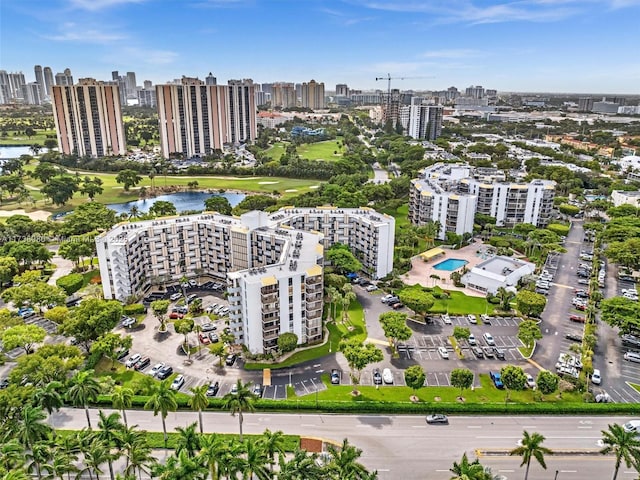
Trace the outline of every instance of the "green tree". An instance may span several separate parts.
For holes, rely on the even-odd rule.
[[[167,332],[166,321],[166,314],[171,301],[165,300],[157,300],[152,302],[151,302],[150,306],[154,314],[160,323],[159,332]]]
[[[264,447],[260,440],[251,438],[245,444],[245,453],[244,478],[249,479],[257,478],[259,480],[268,480],[272,478],[272,475],[267,466],[269,464],[270,460]]]
[[[368,364],[379,362],[383,360],[383,356],[381,350],[376,347],[372,344],[364,344],[356,339],[352,338],[343,340],[339,343],[339,349],[345,357],[351,370],[351,376],[354,387],[353,393],[357,394],[357,386],[359,385],[362,371]]]
[[[391,347],[395,349],[397,342],[402,341],[406,341],[412,337],[412,330],[406,325],[407,315],[399,312],[385,312],[379,316],[379,321],[383,329],[385,336],[389,341]]]
[[[505,387],[509,390],[514,390],[518,391],[526,389],[526,375],[521,367],[516,366],[512,365],[507,365],[501,369],[501,373],[502,381]]]
[[[331,458],[327,469],[335,478],[343,480],[364,480],[370,478],[369,473],[364,465],[357,461],[362,456],[362,450],[357,448],[349,443],[347,439],[344,439],[342,444],[338,447],[331,445],[328,446],[328,452]]]
[[[41,313],[41,307],[45,305],[54,304],[63,304],[67,296],[62,289],[56,286],[48,284],[44,282],[38,281],[9,288],[2,293],[2,297],[5,301],[9,300],[14,302],[14,304],[19,305],[29,304],[38,309]]]
[[[623,460],[627,468],[633,466],[636,471],[640,468],[640,440],[635,431],[627,432],[620,424],[608,424],[608,430],[602,430],[602,442],[604,446],[600,451],[601,454],[606,455],[613,454],[615,457],[615,465],[612,480],[616,479]]]
[[[132,339],[131,335],[123,336],[114,332],[107,332],[97,339],[91,346],[91,352],[103,355],[112,361],[111,369],[115,371],[115,363],[120,352],[124,350],[128,350],[132,345]]]
[[[26,354],[32,353],[34,345],[43,341],[47,333],[42,327],[30,324],[25,324],[23,325],[17,325],[9,328],[0,334],[5,351],[13,350],[18,347],[24,349]]]
[[[532,320],[524,320],[519,324],[518,329],[518,339],[520,339],[526,347],[531,348],[535,340],[538,340],[542,338],[542,334],[538,323]]]
[[[602,300],[600,304],[601,312],[601,319],[612,327],[618,327],[621,334],[634,333],[640,329],[640,303],[634,301],[623,297],[613,297]]]
[[[75,208],[72,213],[65,216],[61,226],[59,226],[60,233],[67,236],[82,235],[102,229],[109,230],[116,222],[116,216],[115,211],[100,203],[94,202],[82,204]],[[83,243],[91,244],[93,249],[96,247],[92,237],[78,237],[73,240],[79,240]]]
[[[474,460],[473,462],[469,462],[466,452],[464,453],[460,463],[455,462],[450,470],[455,476],[450,480],[493,480],[493,477],[488,469],[481,465],[478,459]]]
[[[219,361],[219,367],[222,367],[223,358],[227,353],[227,346],[226,348],[223,342],[219,342],[210,346],[209,349],[212,355],[217,356]]]
[[[137,171],[130,169],[126,169],[120,171],[116,177],[116,182],[123,185],[124,191],[129,191],[131,187],[135,186],[142,181],[142,177],[138,173]]]
[[[496,297],[500,300],[500,306],[501,310],[507,312],[511,310],[511,300],[516,296],[513,292],[504,287],[499,287],[496,293]]]
[[[466,340],[467,342],[470,337],[471,333],[469,327],[455,326],[454,326],[453,331],[453,337],[459,342],[462,340]]]
[[[149,215],[154,217],[158,217],[176,215],[177,211],[175,205],[168,201],[157,200],[149,209]]]
[[[451,386],[456,388],[460,388],[460,397],[462,397],[463,391],[470,388],[473,384],[474,378],[474,374],[471,370],[467,369],[453,369],[450,375],[450,380]]]
[[[230,411],[232,416],[238,414],[240,437],[240,441],[243,442],[243,412],[253,412],[255,408],[254,404],[256,400],[256,397],[250,389],[251,383],[243,384],[239,378],[236,383],[237,391],[234,393],[228,393],[223,398],[222,408]]]
[[[152,390],[150,397],[144,406],[145,409],[153,410],[154,416],[161,414],[162,423],[164,438],[164,444],[166,449],[168,439],[165,421],[169,411],[176,411],[177,409],[176,392],[170,388],[171,381],[168,379],[155,384]]]
[[[50,415],[54,410],[58,411],[64,404],[62,396],[60,392],[64,386],[60,381],[51,381],[43,387],[38,389],[34,394],[33,401],[34,405],[38,406],[46,410]]]
[[[287,353],[293,351],[296,347],[298,343],[298,338],[296,334],[291,332],[286,332],[279,335],[277,342],[279,351],[282,353]]]
[[[48,150],[50,153],[53,149],[58,147],[58,144],[56,139],[46,139],[44,142],[44,147],[48,149]]]
[[[91,178],[89,176],[85,176],[80,187],[80,193],[89,197],[89,199],[93,201],[96,195],[102,194],[104,190],[103,186],[103,181],[99,177],[95,177]]]
[[[348,246],[340,243],[336,243],[326,251],[325,259],[331,262],[331,264],[338,273],[342,274],[358,272],[363,268],[361,262],[353,255]]]
[[[24,240],[22,241],[10,241],[4,244],[2,248],[2,252],[4,255],[13,257],[25,267],[29,267],[34,263],[46,263],[52,258],[53,254],[40,242],[29,240]]]
[[[542,444],[546,437],[536,432],[530,434],[525,430],[523,432],[523,436],[520,446],[510,451],[509,454],[513,456],[522,456],[522,461],[521,466],[526,466],[524,480],[527,480],[531,461],[533,457],[546,471],[546,464],[544,459],[544,455],[552,454],[551,450],[542,446]]]
[[[50,163],[46,162],[40,162],[34,169],[31,174],[33,178],[37,179],[44,184],[48,183],[48,181],[56,175],[62,172],[58,167]]]
[[[129,426],[127,423],[126,410],[131,407],[134,394],[133,389],[120,385],[116,385],[111,394],[112,407],[121,411],[125,427]]]
[[[572,216],[578,214],[580,211],[580,207],[568,204],[562,204],[558,206],[558,210],[563,214],[565,215]]]
[[[223,215],[232,215],[232,208],[227,198],[219,195],[215,195],[205,200],[205,207],[207,211],[212,211],[217,212]]]
[[[81,304],[73,310],[69,318],[65,322],[62,327],[62,332],[66,335],[75,337],[77,341],[84,345],[85,349],[89,352],[91,343],[107,332],[113,329],[119,322],[122,316],[123,308],[120,302],[111,300],[103,300],[95,298],[89,298],[84,300]]]
[[[61,243],[59,247],[58,254],[63,258],[73,261],[76,265],[76,267],[80,267],[80,262],[83,258],[92,256],[94,252],[95,243],[91,244],[85,241],[77,241],[80,239],[76,238]],[[71,292],[70,294],[75,292]]]
[[[516,299],[517,307],[521,314],[527,316],[539,317],[542,313],[546,305],[546,296],[527,290],[523,289],[518,292]]]
[[[174,323],[174,328],[177,333],[184,335],[183,349],[187,354],[190,359],[191,350],[188,341],[188,334],[192,332],[194,328],[195,323],[193,318],[186,317],[180,320],[176,320]]]
[[[95,438],[99,439],[109,450],[109,454],[107,457],[107,461],[111,479],[114,480],[115,476],[114,475],[113,462],[121,456],[120,441],[120,436],[124,429],[124,425],[120,421],[120,414],[116,412],[112,412],[111,414],[107,414],[100,410],[98,414],[98,431]]]
[[[540,371],[537,377],[536,382],[537,387],[540,392],[546,395],[553,393],[557,390],[559,381],[559,377],[551,372],[544,370]]]
[[[276,454],[285,454],[285,441],[283,432],[279,430],[272,433],[269,429],[266,429],[258,440],[263,447],[269,460],[270,467],[270,471],[273,471],[273,467],[275,463]]]
[[[18,274],[19,270],[18,262],[14,257],[10,256],[0,256],[0,286],[10,281],[14,276]]]
[[[206,409],[209,405],[209,400],[206,394],[208,387],[207,385],[202,385],[200,386],[191,388],[192,395],[189,400],[189,406],[194,410],[198,411],[199,421],[199,425],[200,433],[203,434],[203,424],[202,411]]]
[[[198,450],[201,448],[200,440],[201,436],[196,433],[196,423],[194,422],[185,427],[176,427],[175,429],[178,434],[178,438],[176,442],[176,446],[175,450],[177,455],[184,451],[188,457],[193,458]]]
[[[41,193],[50,199],[55,205],[62,206],[68,201],[73,198],[74,193],[78,190],[78,184],[75,177],[68,175],[60,175],[55,177],[50,178],[48,182],[40,189]]]
[[[305,450],[298,449],[294,452],[293,457],[287,461],[285,456],[281,453],[279,456],[278,480],[326,480],[327,476],[325,470],[317,464],[318,456],[314,453],[310,454]]]
[[[412,365],[405,370],[404,375],[406,385],[414,391],[414,395],[419,389],[423,387],[426,379],[426,375],[423,369],[420,365]]]
[[[432,308],[435,302],[434,297],[419,286],[415,286],[400,290],[398,294],[400,301],[417,314],[421,314],[424,316],[428,310]]]
[[[89,403],[94,403],[98,401],[98,396],[101,392],[101,388],[94,376],[94,370],[85,370],[77,373],[71,378],[67,392],[67,398],[73,405],[78,407],[81,406],[85,409],[86,418],[90,429],[91,429],[91,424],[89,412]]]

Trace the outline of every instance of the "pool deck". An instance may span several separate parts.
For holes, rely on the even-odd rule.
[[[426,287],[440,286],[442,289],[460,291],[467,295],[477,297],[486,297],[482,293],[462,287],[456,287],[450,278],[452,271],[437,270],[432,267],[448,259],[452,258],[464,260],[468,262],[465,266],[469,270],[486,259],[476,254],[480,250],[484,250],[487,246],[480,241],[476,242],[459,250],[451,250],[445,249],[446,254],[425,262],[421,257],[417,256],[412,258],[412,266],[411,270],[401,277],[404,283],[411,285],[419,284]],[[440,281],[430,278],[431,275],[439,275]]]

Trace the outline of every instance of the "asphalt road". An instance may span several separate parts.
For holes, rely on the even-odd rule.
[[[625,422],[629,418],[599,417],[450,417],[450,425],[427,425],[423,416],[348,415],[301,414],[245,414],[244,433],[261,433],[267,428],[287,433],[320,437],[338,442],[345,438],[363,450],[362,461],[368,468],[378,470],[380,479],[417,479],[442,480],[450,478],[449,468],[466,452],[473,459],[477,450],[498,450],[507,451],[516,447],[523,431],[538,432],[546,436],[544,445],[553,450],[575,449],[594,452],[600,448],[601,430],[606,429],[608,424]],[[545,471],[537,465],[532,465],[529,480],[552,480],[556,468],[560,471],[558,479],[609,479],[613,470],[613,457],[582,455],[578,457],[548,457],[549,469]],[[205,412],[204,417],[205,432],[234,433],[238,431],[237,419],[224,412]],[[50,423],[57,428],[78,429],[87,426],[84,410],[66,408],[50,416]],[[519,459],[515,457],[483,456],[482,462],[511,479],[522,478],[523,472],[519,467]],[[127,415],[129,422],[149,431],[161,431],[161,420],[148,411],[130,411]],[[197,412],[176,412],[167,416],[167,430],[197,421]],[[624,467],[619,479],[632,478]],[[91,410],[92,422],[97,422],[97,410]]]

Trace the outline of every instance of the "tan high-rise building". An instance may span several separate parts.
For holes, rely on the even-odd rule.
[[[254,140],[257,136],[255,96],[255,87],[251,81],[231,80],[228,85],[207,85],[199,79],[183,77],[181,84],[156,85],[156,97],[159,119],[161,147],[163,156],[168,159],[172,154],[178,153],[187,157],[204,156],[216,150],[221,150],[225,144],[236,144]]]
[[[272,84],[271,102],[272,107],[280,107],[284,108],[295,107],[297,103],[296,98],[295,87],[293,83],[278,82]]]
[[[94,157],[99,157],[113,155],[122,155],[126,153],[126,144],[118,85],[108,85],[90,78],[80,79],[77,85],[58,85],[52,86],[52,97],[54,117],[59,147],[63,153],[68,155],[74,153],[80,156],[88,155]]]
[[[302,102],[302,106],[313,110],[325,108],[325,92],[324,83],[317,83],[314,79],[309,82],[302,84],[301,96]]]

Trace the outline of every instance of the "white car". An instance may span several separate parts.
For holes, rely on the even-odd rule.
[[[483,335],[485,341],[488,346],[495,346],[495,341],[493,337],[490,333],[486,332]]]
[[[594,369],[591,378],[591,382],[596,385],[600,385],[601,383],[601,374],[599,369]]]
[[[178,390],[184,385],[185,381],[185,377],[181,374],[174,378],[170,388],[173,390]]]
[[[128,368],[132,368],[141,358],[142,357],[141,354],[135,354],[129,358],[125,363],[125,366]]]
[[[182,294],[178,292],[171,294],[170,299],[171,301],[175,301],[179,300],[182,296]]]
[[[439,347],[438,348],[438,352],[443,359],[449,359],[449,353],[447,349],[445,347],[441,346]]]
[[[216,303],[214,303],[205,308],[205,312],[208,313],[212,313],[218,306],[218,304]]]
[[[527,387],[533,389],[536,387],[536,383],[534,379],[531,374],[526,374],[526,383]]]
[[[165,363],[161,362],[162,363],[158,363],[153,366],[149,373],[149,375],[153,377],[157,375],[157,374],[165,365]]]
[[[382,374],[382,378],[384,383],[387,384],[393,384],[394,380],[393,374],[389,368],[384,368]]]
[[[448,314],[443,314],[442,316],[442,320],[444,324],[451,325],[452,323],[450,318]]]
[[[368,292],[372,292],[378,289],[379,288],[375,285],[369,285],[364,289]]]
[[[474,334],[470,334],[467,341],[470,346],[476,346],[477,344],[476,338],[475,338]]]
[[[473,314],[468,314],[467,317],[469,322],[473,323],[477,323],[477,320],[475,315]]]

